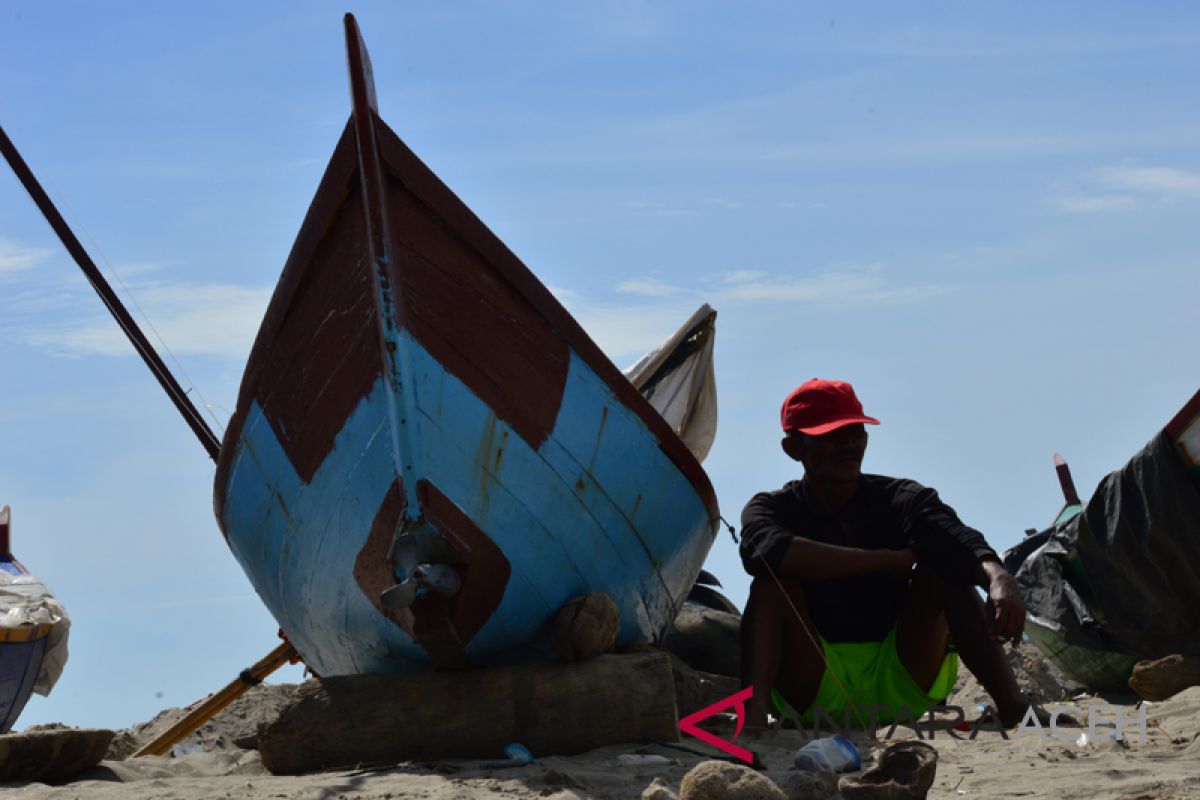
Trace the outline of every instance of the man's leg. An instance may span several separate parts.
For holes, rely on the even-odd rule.
[[[932,686],[941,668],[948,649],[949,630],[945,613],[945,584],[926,568],[919,566],[914,571],[896,627],[896,650],[902,664],[920,688],[927,692]]]
[[[952,636],[961,659],[992,697],[1002,724],[1012,725],[1021,721],[1028,707],[1028,701],[1022,696],[1002,647],[989,635],[986,608],[974,587],[947,584],[926,568],[918,565],[911,582],[905,605],[897,625],[897,652],[902,663],[920,687],[927,691],[936,677],[946,650],[946,633]]]
[[[786,596],[772,578],[762,577],[753,580],[741,624],[742,680],[753,686],[753,695],[747,706],[746,729],[752,732],[766,728],[771,688],[777,689],[798,713],[806,710],[816,696],[825,667],[824,655],[820,648],[815,628],[812,624],[802,590],[798,584],[785,582]]]

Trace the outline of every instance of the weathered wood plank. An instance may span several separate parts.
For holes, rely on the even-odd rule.
[[[508,743],[520,742],[536,756],[579,753],[608,744],[643,740],[678,741],[674,678],[670,659],[664,652],[628,655],[608,655],[576,664],[543,663],[456,672],[343,676],[307,682],[298,689],[294,700],[258,738],[263,764],[275,774],[294,774],[355,765],[373,765],[445,758],[498,758]]]

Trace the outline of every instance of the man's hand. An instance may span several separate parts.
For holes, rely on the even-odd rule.
[[[1025,609],[1019,593],[1016,581],[1004,568],[1000,562],[989,558],[980,562],[980,568],[985,575],[988,598],[986,603],[989,621],[989,633],[997,642],[1011,641],[1014,646],[1021,640],[1025,622]]]
[[[912,566],[916,563],[916,556],[912,549],[907,548],[902,550],[892,550],[888,549],[877,551],[881,558],[880,571],[886,572],[901,580],[908,581],[911,577]]]

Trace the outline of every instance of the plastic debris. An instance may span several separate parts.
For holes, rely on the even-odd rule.
[[[661,755],[651,754],[632,754],[622,754],[617,756],[617,762],[624,766],[653,766],[677,764],[677,761]]]

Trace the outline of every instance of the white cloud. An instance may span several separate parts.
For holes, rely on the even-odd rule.
[[[548,284],[547,288],[556,299],[565,306],[568,307],[573,303],[577,302],[580,298],[579,294],[572,290]]]
[[[1092,176],[1100,184],[1115,190],[1167,197],[1200,197],[1200,173],[1169,167],[1151,167],[1114,166],[1100,168],[1093,171]]]
[[[574,312],[576,318],[601,349],[621,367],[629,366],[644,354],[667,339],[687,320],[698,304],[690,301],[673,303],[661,303],[631,307],[593,306]]]
[[[646,302],[631,306],[613,306],[589,303],[576,295],[571,311],[600,346],[614,359],[635,358],[661,343],[677,329],[702,302],[708,302],[719,308],[789,304],[806,304],[837,308],[918,301],[947,292],[950,287],[933,284],[898,285],[889,279],[882,264],[839,264],[815,275],[803,276],[777,274],[759,270],[737,270],[704,279],[702,285],[690,287],[672,285],[654,277],[635,278],[618,283],[616,291],[646,298]]]
[[[650,201],[628,201],[625,205],[629,208],[649,216],[662,217],[699,216],[701,212],[693,209],[684,209],[664,206],[662,203]]]
[[[690,208],[674,206],[669,206],[657,201],[637,200],[625,201],[625,207],[648,216],[663,217],[698,216],[716,213],[722,210],[737,210],[745,207],[744,202],[729,200],[718,197],[713,197],[695,202],[703,208]]]
[[[1064,213],[1081,214],[1105,213],[1130,209],[1147,202],[1168,202],[1200,198],[1200,173],[1165,166],[1138,166],[1123,165],[1102,167],[1089,171],[1083,181],[1090,187],[1077,191],[1066,190],[1061,194],[1050,197],[1048,203],[1055,209]]]
[[[653,297],[667,297],[676,296],[689,292],[685,289],[668,284],[656,278],[640,278],[620,282],[616,287],[617,292]]]
[[[8,240],[0,239],[0,274],[22,271],[31,268],[46,259],[50,254],[50,250],[25,247]]]
[[[839,306],[915,300],[941,293],[946,288],[934,285],[898,286],[888,280],[881,265],[869,265],[865,267],[843,266],[813,276],[799,277],[780,275],[756,275],[743,271],[718,294],[718,300],[727,302],[731,300],[761,303],[808,303]]]
[[[670,13],[659,5],[638,0],[605,0],[605,2],[564,6],[584,15],[582,21],[593,34],[603,37],[612,37],[620,39],[653,39],[670,30],[672,22]]]
[[[122,262],[119,268],[119,275],[117,270],[110,267],[106,267],[109,277],[119,284],[125,281],[161,272],[179,265],[175,262],[159,261],[151,262]]]
[[[1050,202],[1053,207],[1062,212],[1079,214],[1102,213],[1130,208],[1136,205],[1136,200],[1133,196],[1122,194],[1101,194],[1095,195],[1077,194],[1051,198]]]
[[[667,284],[655,278],[630,279],[617,285],[617,291],[653,297],[676,297],[689,296],[727,303],[731,301],[770,302],[805,302],[841,305],[915,299],[943,291],[944,287],[933,285],[898,286],[888,279],[884,266],[880,264],[840,264],[814,275],[799,276],[772,273],[760,270],[736,270],[706,279],[707,288],[685,288]]]
[[[719,277],[718,282],[725,284],[732,284],[752,282],[768,278],[769,272],[758,270],[735,270],[735,271],[723,274]]]
[[[742,269],[711,276],[693,286],[675,285],[654,276],[627,279],[615,287],[619,293],[645,299],[635,305],[594,303],[574,290],[550,286],[550,290],[613,358],[636,358],[666,339],[704,301],[715,305],[804,303],[838,307],[919,300],[945,290],[935,285],[896,285],[881,265],[837,264],[818,274],[801,276]],[[223,284],[166,284],[161,282],[132,287],[141,311],[130,309],[156,348],[162,347],[159,337],[175,356],[196,355],[243,360],[247,356],[270,296],[270,289]],[[53,313],[79,305],[87,288],[76,281],[53,292],[25,295],[20,305],[26,316],[36,316],[36,324],[14,325],[6,336],[62,357],[125,356],[134,353],[126,337],[108,316],[96,313],[81,321],[74,316]],[[153,330],[142,320],[150,319]]]
[[[137,289],[138,304],[153,325],[154,332],[139,318],[139,324],[154,346],[159,347],[159,337],[175,355],[202,355],[243,359],[247,356],[270,296],[270,290],[222,284],[203,285],[158,285]],[[69,357],[130,355],[134,352],[126,337],[112,319],[97,317],[81,323],[41,324],[35,329],[26,331],[19,337],[26,343],[57,355]]]

